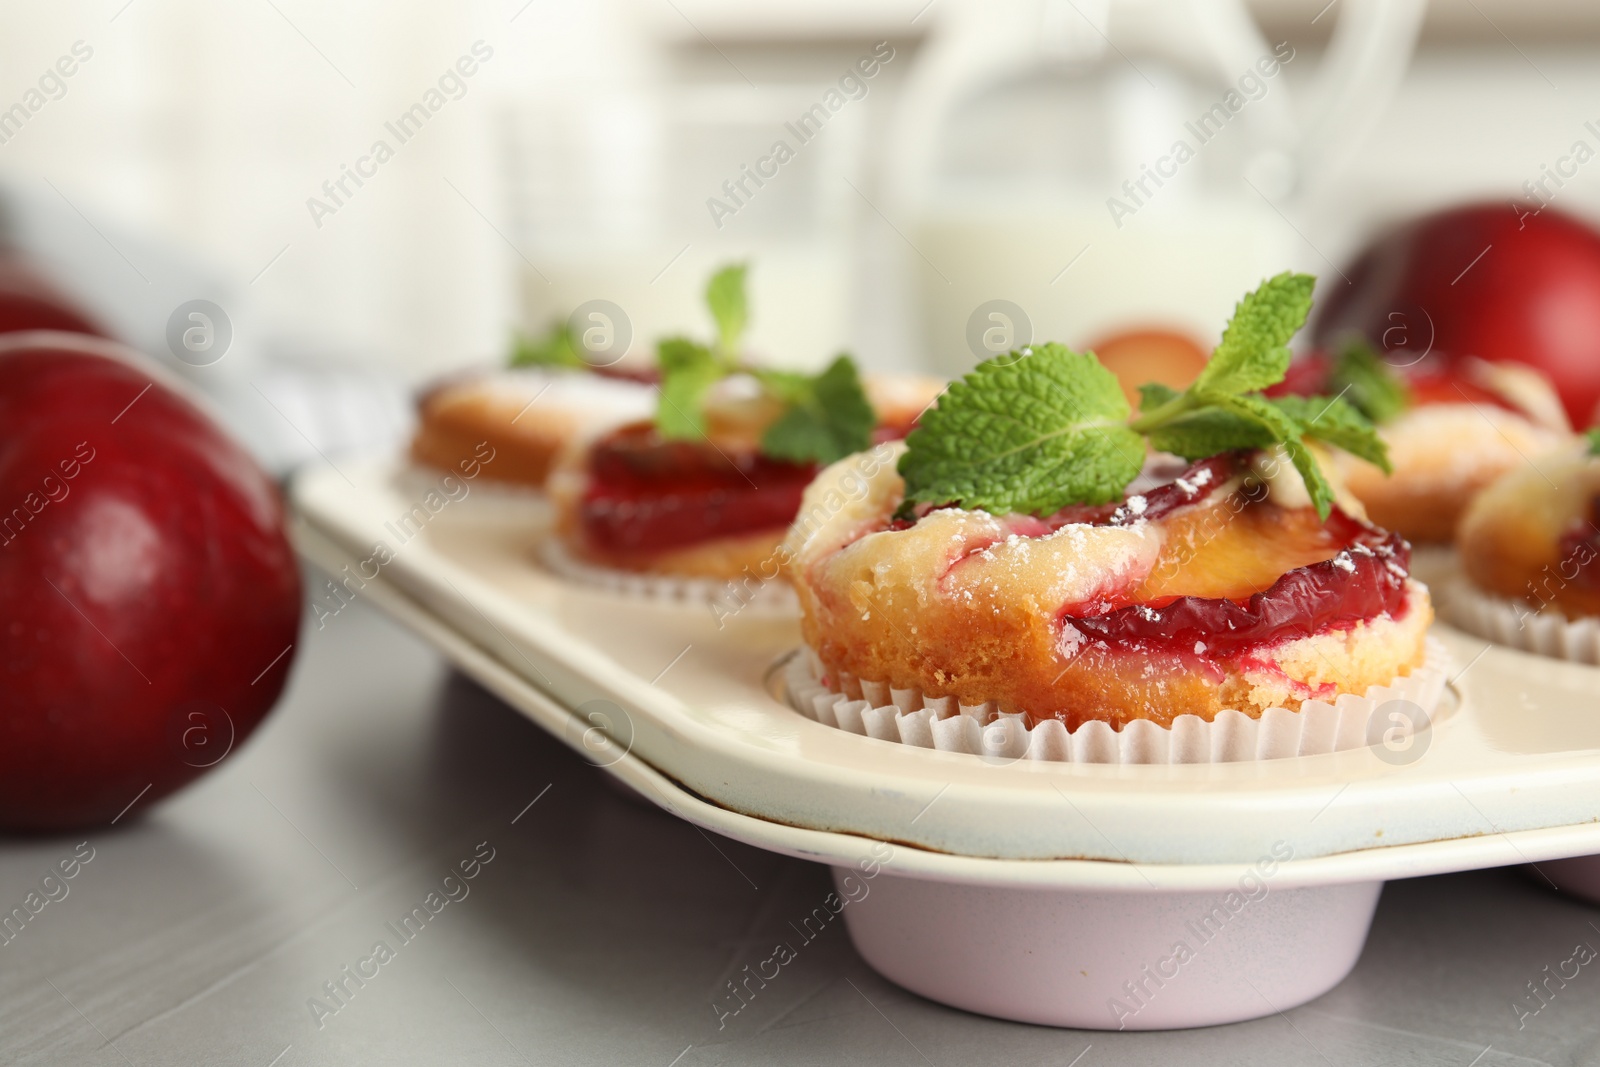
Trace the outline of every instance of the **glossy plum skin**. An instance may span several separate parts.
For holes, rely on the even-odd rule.
[[[1426,216],[1389,232],[1370,245],[1347,271],[1351,285],[1331,284],[1314,327],[1314,343],[1328,349],[1349,332],[1358,332],[1382,350],[1391,350],[1399,338],[1411,352],[1430,342],[1434,357],[1476,356],[1490,361],[1523,363],[1543,371],[1556,387],[1574,427],[1589,426],[1600,398],[1600,233],[1581,221],[1547,206],[1540,213],[1501,202],[1461,207]]]
[[[109,344],[55,333],[27,333],[0,339],[0,725],[0,830],[55,830],[110,823],[138,797],[134,814],[193,779],[243,741],[274,704],[288,677],[300,620],[300,576],[284,530],[284,510],[276,488],[260,468],[201,411]]]
[[[32,330],[54,330],[103,336],[104,332],[82,311],[76,307],[25,261],[16,254],[0,251],[0,334]]]

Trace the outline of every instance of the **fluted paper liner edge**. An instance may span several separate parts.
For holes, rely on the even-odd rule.
[[[1600,618],[1593,617],[1570,620],[1557,611],[1544,612],[1524,601],[1508,599],[1484,592],[1463,575],[1457,575],[1448,586],[1440,613],[1447,622],[1481,637],[1519,650],[1584,664],[1600,665]]]
[[[1390,703],[1406,700],[1421,710],[1420,721],[1399,720],[1417,732],[1432,728],[1432,716],[1446,685],[1449,656],[1443,645],[1429,638],[1423,664],[1408,675],[1369,688],[1365,695],[1343,694],[1333,702],[1306,700],[1299,710],[1271,707],[1258,719],[1233,709],[1223,710],[1210,722],[1193,715],[1180,715],[1169,728],[1147,720],[1135,720],[1119,732],[1103,721],[1090,721],[1069,732],[1059,720],[1046,720],[1030,728],[1022,714],[998,712],[994,704],[960,705],[953,697],[928,698],[918,689],[893,689],[881,682],[866,681],[840,672],[838,689],[824,684],[825,671],[812,649],[803,646],[784,668],[787,699],[794,710],[820,723],[860,735],[917,747],[972,754],[997,763],[1023,760],[1104,764],[1216,763],[1276,759],[1361,748],[1384,743],[1397,726]]]

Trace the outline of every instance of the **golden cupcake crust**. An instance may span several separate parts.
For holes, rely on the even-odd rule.
[[[563,449],[630,421],[649,416],[654,407],[653,388],[633,381],[610,379],[582,371],[503,370],[465,378],[437,387],[423,398],[410,451],[414,462],[450,470],[473,455],[480,443],[487,442],[495,449],[495,461],[482,466],[484,479],[542,488]]]
[[[802,633],[826,668],[971,704],[997,701],[1003,710],[1062,720],[1070,730],[1093,718],[1119,726],[1141,717],[1165,726],[1182,713],[1210,720],[1227,707],[1258,717],[1269,706],[1296,708],[1306,699],[1330,699],[1386,683],[1420,665],[1432,612],[1425,586],[1409,582],[1402,612],[1221,657],[1200,647],[1132,650],[1089,640],[1060,621],[1064,609],[1112,599],[1139,583],[1171,583],[1162,564],[1183,553],[1193,530],[1157,521],[1126,526],[1072,524],[1035,537],[1017,530],[1017,519],[955,509],[936,510],[905,529],[885,528],[904,491],[892,461],[882,462],[869,477],[848,459],[824,471],[808,491],[801,516],[783,547],[803,610]]]
[[[1346,453],[1338,454],[1335,467],[1353,494],[1363,502],[1371,521],[1418,543],[1449,543],[1471,500],[1483,489],[1530,458],[1561,447],[1572,439],[1570,432],[1541,425],[1521,415],[1491,404],[1428,404],[1411,408],[1379,432],[1388,446],[1394,473],[1387,477],[1379,468]]]
[[[1590,523],[1594,499],[1600,494],[1600,461],[1580,447],[1570,447],[1523,464],[1505,474],[1474,499],[1462,520],[1457,542],[1463,565],[1472,582],[1489,593],[1542,606],[1550,604],[1571,618],[1600,614],[1600,561],[1593,540],[1600,537]]]

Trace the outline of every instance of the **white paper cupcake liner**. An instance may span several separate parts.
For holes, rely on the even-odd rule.
[[[1440,615],[1449,623],[1486,639],[1524,651],[1586,664],[1600,665],[1600,618],[1568,619],[1557,610],[1542,611],[1526,601],[1507,599],[1482,591],[1464,575],[1457,575],[1446,587],[1446,594],[1440,606]]]
[[[799,712],[821,723],[856,734],[917,747],[972,754],[994,762],[1026,760],[1104,764],[1215,763],[1275,759],[1360,748],[1384,743],[1396,724],[1390,702],[1403,699],[1416,707],[1400,713],[1415,733],[1431,727],[1431,718],[1445,687],[1449,657],[1442,645],[1429,639],[1423,666],[1387,685],[1371,686],[1365,696],[1342,694],[1335,702],[1305,701],[1299,711],[1269,707],[1258,720],[1237,710],[1223,710],[1210,723],[1194,715],[1180,715],[1169,728],[1140,719],[1117,731],[1105,722],[1090,721],[1069,732],[1061,721],[1047,720],[1029,729],[1022,714],[999,713],[992,702],[977,706],[958,704],[953,697],[927,698],[917,689],[902,690],[840,673],[837,689],[823,684],[824,669],[809,646],[795,654],[784,669],[788,702]]]
[[[605,567],[577,559],[556,536],[543,538],[539,547],[540,560],[552,571],[569,580],[617,594],[665,604],[679,604],[708,610],[720,621],[746,612],[763,617],[791,617],[799,614],[798,600],[792,588],[782,580],[744,582],[710,578],[648,574]]]

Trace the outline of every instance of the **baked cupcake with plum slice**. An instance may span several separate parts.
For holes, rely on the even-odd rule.
[[[767,368],[748,360],[740,346],[747,313],[742,265],[718,271],[708,286],[707,301],[718,329],[710,344],[678,336],[658,345],[661,378],[653,417],[629,423],[566,453],[550,483],[558,514],[556,536],[545,544],[545,560],[560,573],[590,583],[668,599],[710,603],[720,613],[739,610],[749,599],[788,603],[787,588],[778,581],[777,547],[796,515],[802,494],[824,464],[904,436],[944,386],[939,380],[918,377],[862,375],[849,355],[840,355],[817,374]]]
[[[1103,762],[1205,762],[1323,752],[1369,744],[1380,709],[1399,699],[1417,726],[1444,684],[1425,637],[1433,614],[1427,589],[1408,575],[1409,546],[1402,538],[1367,521],[1359,502],[1336,487],[1323,468],[1324,445],[1345,449],[1383,467],[1387,457],[1370,423],[1339,397],[1264,397],[1289,366],[1288,343],[1309,309],[1312,278],[1284,273],[1243,299],[1206,368],[1186,391],[1147,386],[1135,418],[1114,377],[1092,356],[1049,343],[986,362],[949,388],[898,450],[899,460],[862,477],[859,456],[831,466],[809,488],[784,549],[802,610],[804,649],[788,667],[789,698],[799,710],[846,729],[920,746],[1033,758]]]
[[[1592,429],[1577,443],[1535,459],[1502,476],[1474,499],[1462,520],[1457,541],[1463,574],[1450,587],[1444,606],[1447,621],[1499,643],[1563,659],[1600,665],[1600,429]]]
[[[1431,352],[1417,358],[1400,350],[1393,365],[1362,339],[1351,336],[1331,355],[1313,355],[1295,363],[1277,393],[1340,395],[1377,425],[1394,469],[1388,472],[1348,452],[1335,455],[1335,468],[1353,494],[1363,502],[1371,519],[1419,544],[1449,544],[1470,501],[1483,488],[1530,457],[1563,447],[1573,436],[1559,397],[1540,372],[1520,364],[1498,363]]]
[[[422,467],[453,472],[473,463],[486,481],[525,490],[542,492],[559,456],[573,445],[649,415],[655,406],[655,368],[623,362],[628,339],[617,334],[617,324],[596,311],[596,321],[582,333],[575,333],[570,323],[555,323],[543,337],[516,336],[507,367],[462,373],[428,387],[418,400],[418,424],[410,445],[411,460]]]

